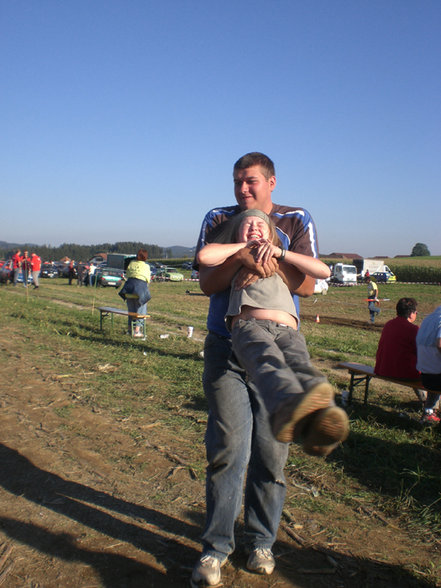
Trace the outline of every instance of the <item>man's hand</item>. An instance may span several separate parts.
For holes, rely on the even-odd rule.
[[[261,263],[255,260],[254,254],[257,250],[245,248],[239,252],[241,261],[243,266],[238,273],[235,280],[235,290],[243,289],[256,281],[260,278],[266,278],[275,274],[278,268],[278,261],[274,258],[270,258],[267,262]]]
[[[242,249],[238,253],[238,258],[244,268],[247,268],[253,272],[258,274],[258,276],[263,278],[268,277],[274,274],[278,266],[277,260],[275,258],[271,258],[266,262],[264,263],[256,261],[255,256],[257,249],[247,247]]]

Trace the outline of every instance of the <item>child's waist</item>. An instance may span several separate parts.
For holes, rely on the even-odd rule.
[[[247,320],[253,318],[263,320],[268,320],[289,326],[295,330],[297,330],[298,326],[297,319],[287,312],[282,310],[277,310],[258,308],[247,306],[242,306],[240,314],[233,316],[231,322],[231,326],[232,328],[238,319]]]

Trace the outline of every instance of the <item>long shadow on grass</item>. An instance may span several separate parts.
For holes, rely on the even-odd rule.
[[[78,530],[74,533],[55,532],[41,525],[5,516],[0,518],[1,530],[11,539],[25,544],[42,553],[69,563],[79,562],[94,568],[105,588],[187,586],[191,567],[197,556],[194,550],[187,545],[184,539],[171,538],[170,534],[197,540],[202,522],[195,511],[188,514],[196,524],[189,524],[157,511],[130,503],[76,482],[66,480],[50,472],[39,468],[18,452],[4,445],[0,445],[1,483],[4,489],[22,499],[26,499],[67,518],[115,539],[129,543],[151,555],[165,567],[166,573],[131,557],[116,553],[103,553],[102,542],[99,550],[87,549],[78,544]],[[419,581],[399,566],[379,562],[375,559],[355,557],[330,549],[297,546],[286,541],[278,541],[275,548],[278,565],[276,575],[289,586],[301,588],[339,588],[356,584],[364,586],[415,588],[431,585],[423,580]],[[268,587],[268,580],[245,572],[245,556],[238,550],[231,558],[231,563],[224,568],[224,586],[247,587],[251,585],[261,588]],[[163,530],[165,535],[143,528],[139,525],[121,520],[103,508]],[[333,565],[326,559],[327,555],[332,557]],[[64,525],[62,519],[56,527]]]
[[[418,421],[401,412],[400,413],[387,411],[378,406],[355,406],[350,409],[350,420],[358,425],[353,427],[349,437],[343,446],[343,454],[342,458],[346,472],[356,478],[366,486],[389,496],[401,499],[404,506],[416,502],[418,507],[429,507],[432,513],[441,515],[441,479],[439,473],[439,465],[441,461],[441,428],[435,429],[427,434],[433,435],[430,447],[424,444],[424,437],[417,437],[417,433],[421,434],[422,428]]]
[[[367,405],[356,401],[348,407],[349,416],[351,420],[357,420],[370,421],[389,429],[396,429],[400,431],[415,432],[421,431],[423,428],[419,421],[421,416],[421,403],[414,401],[395,402],[389,397],[383,405],[370,403]]]
[[[101,580],[100,584],[106,588],[121,586],[161,586],[174,581],[158,571],[133,559],[114,553],[104,553],[79,547],[76,543],[77,538],[73,535],[66,533],[55,533],[34,524],[5,517],[0,517],[0,526],[2,530],[11,539],[27,545],[40,552],[66,562],[87,565],[95,569]],[[91,585],[93,581],[88,577],[81,577],[81,572],[78,578],[72,578],[68,585],[74,585],[76,581]]]
[[[70,330],[69,337],[97,345],[104,345],[107,347],[113,347],[119,350],[123,345],[125,348],[132,347],[134,351],[144,351],[147,353],[151,352],[164,357],[173,357],[179,359],[192,359],[196,361],[203,361],[203,358],[199,355],[199,351],[194,350],[186,352],[175,352],[159,348],[149,343],[149,334],[147,329],[147,336],[146,341],[137,340],[129,338],[128,335],[121,334],[121,338],[117,340],[114,335],[102,332],[98,330],[93,332],[90,331],[90,326],[81,326],[75,323],[64,321],[58,321],[57,325],[61,324]],[[88,334],[84,334],[78,331],[79,327],[88,331]],[[187,336],[183,335],[176,335],[185,341]],[[203,342],[201,342],[201,351],[203,347]],[[156,334],[155,337],[160,338]]]
[[[432,584],[422,579],[417,579],[400,566],[392,565],[365,558],[359,558],[339,553],[330,549],[296,548],[290,543],[278,541],[274,549],[277,561],[277,567],[273,579],[276,586],[282,581],[282,585],[300,588],[337,588],[357,586],[374,586],[378,588],[429,588]],[[72,563],[87,565],[95,569],[102,583],[105,588],[137,588],[175,586],[189,586],[190,570],[164,574],[143,563],[120,554],[108,553],[86,549],[76,545],[76,537],[67,533],[55,533],[35,524],[20,521],[7,517],[0,517],[0,528],[11,539],[27,545],[44,554]],[[265,578],[245,572],[246,557],[239,553],[233,555],[222,571],[223,587],[247,588],[252,585],[258,588],[268,587],[272,583]],[[91,582],[91,578],[80,572],[78,578],[73,578],[69,585],[82,582]],[[170,559],[178,557],[177,550],[170,546],[168,552]],[[68,575],[61,572],[60,577]],[[191,565],[193,560],[185,562]]]
[[[131,544],[153,555],[165,567],[167,576],[183,577],[179,567],[194,561],[197,556],[195,551],[178,538],[170,538],[169,533],[198,541],[200,528],[155,510],[127,502],[103,492],[73,481],[65,480],[57,475],[39,468],[15,450],[0,444],[1,484],[6,491],[28,500],[108,536]],[[27,543],[42,551],[67,560],[80,560],[94,566],[101,575],[105,586],[126,586],[122,580],[119,584],[115,579],[116,570],[121,563],[132,570],[128,561],[124,563],[125,558],[118,555],[104,555],[75,547],[75,537],[67,534],[56,534],[37,526],[5,518],[3,522],[9,535],[20,539],[24,535]],[[167,536],[142,527],[143,524],[163,530]],[[142,523],[127,522],[117,517],[114,513],[133,519]],[[164,575],[148,567],[148,573],[160,577],[164,582]],[[112,560],[113,575],[105,569]],[[103,510],[113,511],[111,515]]]

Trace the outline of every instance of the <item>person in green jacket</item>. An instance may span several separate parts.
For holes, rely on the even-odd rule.
[[[149,253],[144,249],[139,249],[136,260],[131,261],[126,271],[126,282],[118,294],[126,301],[129,312],[140,314],[147,314],[147,303],[151,297],[148,285],[151,278],[150,266],[146,262]],[[128,320],[128,328],[129,334],[133,334],[134,337],[144,337],[144,331],[142,328],[144,319],[136,319],[129,315]]]

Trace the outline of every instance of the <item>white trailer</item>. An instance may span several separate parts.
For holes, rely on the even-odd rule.
[[[367,270],[371,276],[376,272],[384,272],[392,276],[394,276],[393,272],[390,269],[383,261],[385,260],[364,258],[365,259],[354,259],[353,263],[356,267],[359,275],[361,279],[364,279]]]

